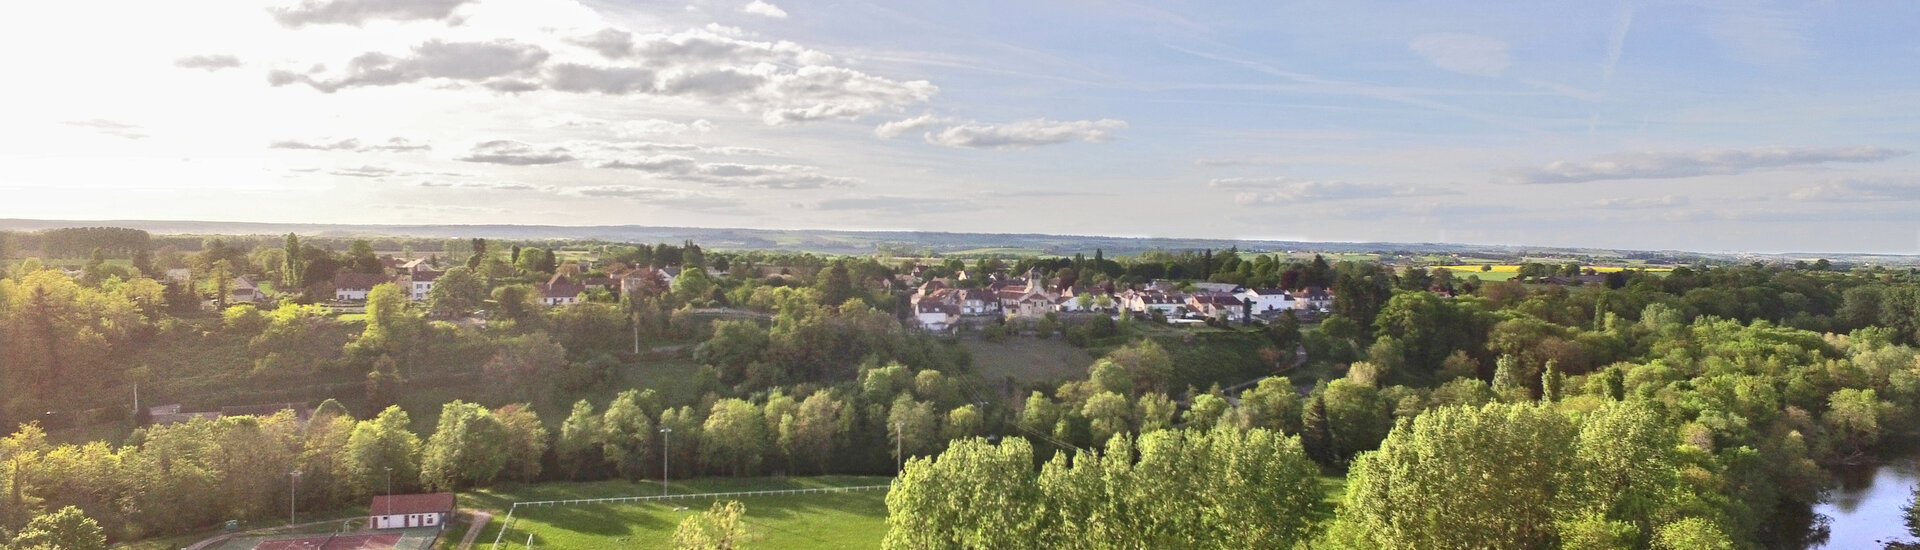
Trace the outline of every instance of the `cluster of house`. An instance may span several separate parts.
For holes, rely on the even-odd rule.
[[[1183,287],[1162,280],[1144,288],[1107,292],[1074,288],[1049,288],[1036,270],[1019,277],[994,276],[981,288],[959,288],[946,278],[927,279],[911,297],[915,319],[924,330],[939,331],[987,323],[997,318],[1037,318],[1053,312],[1070,313],[1092,312],[1109,313],[1128,312],[1145,317],[1157,313],[1168,319],[1220,318],[1236,323],[1249,317],[1270,321],[1289,311],[1306,318],[1330,309],[1334,296],[1329,290],[1315,286],[1296,290],[1272,289],[1251,289],[1227,283],[1191,283]]]
[[[658,282],[662,288],[670,288],[681,269],[672,267],[658,269],[647,267],[633,268],[618,264],[613,265],[606,277],[584,277],[580,273],[590,265],[569,262],[546,281],[536,284],[541,303],[550,306],[568,305],[578,302],[582,294],[591,289],[603,289],[622,294],[632,292],[650,278]],[[445,273],[426,259],[406,261],[382,258],[389,268],[385,273],[339,272],[334,277],[334,301],[342,303],[364,302],[375,285],[390,283],[407,290],[411,301],[426,301],[435,283]]]

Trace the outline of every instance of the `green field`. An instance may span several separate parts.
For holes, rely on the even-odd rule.
[[[530,507],[519,507],[499,547],[523,549],[531,533],[536,548],[670,548],[672,533],[682,519],[710,508],[714,500],[694,498],[656,502]],[[886,530],[885,490],[737,497],[745,505],[751,548],[772,550],[797,549],[877,548]],[[462,495],[462,506],[506,510],[512,502],[523,501],[654,495],[660,490],[659,484],[607,481],[587,483],[551,483],[507,488]],[[700,493],[881,485],[891,483],[887,477],[828,476],[803,478],[703,479],[673,483],[674,493]],[[495,521],[482,533],[476,548],[490,548],[505,515],[496,511]]]
[[[1026,337],[1011,337],[999,343],[970,339],[963,340],[961,344],[971,355],[975,371],[987,383],[996,383],[1010,376],[1019,384],[1038,382],[1056,382],[1061,380],[1085,378],[1094,358],[1085,351],[1067,344],[1063,338],[1057,336],[1046,340]]]

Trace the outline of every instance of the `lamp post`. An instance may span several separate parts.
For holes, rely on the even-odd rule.
[[[672,428],[661,428],[660,431],[663,435],[663,467],[662,490],[662,497],[669,495],[668,483],[670,478],[670,435],[672,432]]]
[[[297,517],[297,482],[301,475],[301,472],[297,471],[290,472],[290,479],[289,484],[290,488],[289,511],[289,525],[295,524]]]
[[[899,477],[903,471],[904,467],[903,442],[903,425],[895,422],[894,426],[896,438],[896,477]]]

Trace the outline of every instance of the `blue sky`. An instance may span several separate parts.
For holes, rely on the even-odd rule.
[[[868,229],[1521,244],[1688,250],[1920,253],[1920,70],[1920,5],[1901,3],[1630,2],[1534,3],[1390,2],[807,2],[798,0],[594,2],[563,0],[301,0],[280,3],[210,1],[0,7],[0,57],[24,86],[1,109],[2,217],[192,219],[296,222],[606,224]]]

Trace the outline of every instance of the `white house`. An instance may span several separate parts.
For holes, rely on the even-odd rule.
[[[1296,309],[1318,311],[1329,311],[1335,296],[1326,289],[1316,286],[1311,286],[1304,289],[1293,291],[1292,295]]]
[[[371,289],[378,284],[392,282],[387,275],[346,272],[340,272],[334,276],[335,301],[365,301]]]
[[[587,290],[585,285],[572,281],[563,274],[557,274],[547,282],[538,286],[542,294],[541,299],[543,304],[550,306],[568,305],[579,302],[579,295]]]
[[[1295,309],[1293,298],[1290,293],[1282,289],[1247,289],[1237,294],[1240,298],[1253,304],[1252,310],[1256,315],[1265,312],[1279,310]]]
[[[407,277],[410,283],[410,299],[414,301],[423,301],[427,299],[434,282],[444,273],[428,269],[409,271]]]
[[[916,319],[922,328],[929,331],[945,331],[958,319],[957,306],[925,302],[916,307]]]
[[[369,524],[372,529],[389,529],[443,526],[457,507],[454,493],[434,493],[430,494],[409,494],[374,497],[370,507]]]

